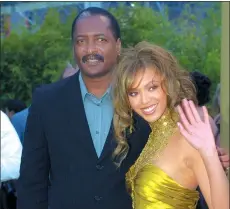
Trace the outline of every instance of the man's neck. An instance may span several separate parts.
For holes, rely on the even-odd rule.
[[[112,74],[108,74],[102,77],[96,78],[90,78],[82,74],[82,78],[89,93],[90,93],[94,95],[99,98],[103,96],[109,87],[110,87],[112,78]]]

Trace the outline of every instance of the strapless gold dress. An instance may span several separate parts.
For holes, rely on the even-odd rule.
[[[155,127],[158,128],[150,134],[149,139],[141,154],[137,160],[134,164],[129,170],[126,175],[126,182],[128,191],[132,198],[133,208],[136,209],[195,209],[199,198],[199,194],[197,191],[188,189],[182,186],[175,181],[160,168],[150,163],[149,159],[152,159],[152,155],[154,148],[158,142],[156,135],[158,135],[160,140],[165,135],[167,139],[173,132],[173,130],[176,127],[175,122],[170,120],[168,115],[166,114],[162,119],[158,121]],[[168,128],[161,132],[162,128]],[[162,149],[166,146],[165,144]]]
[[[187,189],[180,185],[176,182],[163,171],[159,168],[153,165],[145,165],[142,169],[138,171],[137,175],[134,178],[133,173],[134,166],[130,169],[126,176],[126,180],[128,188],[131,194],[133,203],[133,208],[136,209],[195,209],[199,198],[199,192]]]

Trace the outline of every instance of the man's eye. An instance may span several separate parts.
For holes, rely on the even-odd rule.
[[[77,42],[76,40],[77,44],[81,44],[84,43],[84,40],[77,40]]]
[[[107,40],[104,38],[98,38],[98,41],[101,42],[105,42]]]

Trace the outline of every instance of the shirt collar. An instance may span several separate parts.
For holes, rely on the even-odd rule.
[[[83,101],[84,101],[85,98],[87,94],[90,94],[87,89],[82,77],[81,72],[79,74],[79,78],[81,93]],[[111,84],[109,87],[101,98],[101,99],[107,96],[109,96],[111,99]]]
[[[87,96],[88,91],[83,80],[82,76],[81,75],[81,71],[79,74],[79,80],[81,92],[82,97],[83,101],[84,101],[86,94]]]

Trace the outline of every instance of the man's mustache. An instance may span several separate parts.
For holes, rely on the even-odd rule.
[[[85,63],[89,60],[91,59],[92,60],[97,60],[103,62],[104,62],[104,57],[98,54],[89,54],[91,55],[86,55],[82,57],[82,62]]]

